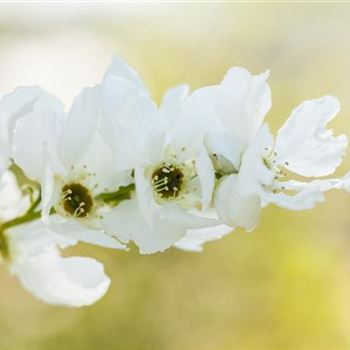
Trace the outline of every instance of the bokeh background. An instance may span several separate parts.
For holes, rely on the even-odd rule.
[[[335,192],[327,194],[327,201],[309,212],[290,212],[274,207],[265,208],[259,227],[251,234],[238,230],[222,240],[208,244],[202,254],[188,253],[172,249],[162,254],[141,257],[134,248],[128,253],[80,245],[74,252],[92,255],[104,262],[113,282],[107,296],[92,307],[77,309],[58,308],[42,304],[29,295],[3,267],[0,272],[0,350],[215,350],[248,349],[350,349],[350,194]],[[334,93],[340,100],[342,107],[338,119],[331,124],[337,132],[350,134],[350,4],[254,3],[193,3],[189,4],[157,3],[90,4],[26,3],[9,4],[1,3],[0,8],[0,95],[8,93],[19,85],[41,85],[62,98],[68,105],[83,86],[99,83],[113,53],[121,55],[141,73],[157,102],[165,88],[184,82],[194,88],[219,82],[228,68],[235,65],[244,66],[257,73],[268,68],[272,73],[270,81],[273,93],[273,107],[267,118],[275,131],[293,108],[304,100]],[[350,168],[349,154],[337,174]]]

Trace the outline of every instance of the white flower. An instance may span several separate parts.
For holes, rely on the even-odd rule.
[[[316,202],[324,199],[322,192],[332,188],[330,184],[338,181],[326,179],[306,183],[301,181],[289,181],[283,180],[286,176],[293,173],[306,177],[318,177],[332,174],[341,162],[347,146],[347,140],[346,135],[334,136],[332,130],[326,128],[327,123],[335,117],[339,109],[339,104],[336,98],[328,96],[319,99],[306,101],[294,110],[282,128],[278,131],[275,142],[266,124],[259,131],[254,142],[247,149],[242,159],[240,182],[245,193],[257,193],[265,204],[272,203],[291,210],[300,210],[312,208]]]
[[[186,98],[187,86],[181,86],[168,91],[159,110],[150,98],[141,80],[134,71],[118,58],[115,58],[105,77],[103,84],[105,113],[105,119],[109,126],[106,130],[105,138],[115,152],[115,168],[121,170],[133,170],[136,192],[135,197],[120,204],[104,217],[110,232],[126,243],[132,240],[139,246],[141,253],[151,253],[164,250],[183,238],[188,231],[219,225],[216,219],[208,218],[205,212],[211,202],[215,179],[214,169],[203,145],[204,129],[191,127],[191,114],[200,103],[207,90],[196,92]],[[205,233],[199,230],[198,242],[203,243],[205,239]],[[207,233],[208,240],[213,239],[213,235]],[[226,227],[226,231],[232,230]]]
[[[216,92],[216,106],[215,113],[226,128],[209,134],[206,141],[212,156],[216,170],[222,175],[215,194],[215,203],[219,216],[227,225],[240,226],[252,231],[258,222],[260,215],[260,208],[270,203],[292,210],[301,210],[311,208],[319,201],[324,199],[323,192],[340,186],[337,179],[306,182],[285,180],[286,175],[293,173],[303,176],[324,176],[332,174],[340,163],[347,147],[347,138],[343,135],[335,137],[330,129],[326,128],[327,123],[334,118],[339,109],[339,103],[334,97],[326,96],[320,99],[307,101],[294,110],[282,128],[278,132],[275,141],[270,133],[267,125],[262,125],[264,115],[268,110],[271,104],[269,89],[265,81],[268,75],[252,76],[245,70],[236,69],[230,71]],[[249,86],[243,93],[239,90],[239,86]],[[230,125],[229,112],[232,112]]]
[[[0,193],[0,217],[2,222],[0,236],[0,253],[3,263],[7,265],[9,269],[19,280],[25,289],[41,300],[47,303],[73,307],[78,307],[94,303],[106,293],[110,283],[109,279],[105,274],[102,264],[93,259],[84,257],[61,257],[59,250],[75,244],[77,241],[54,233],[38,220],[26,224],[10,227],[11,220],[19,217],[24,214],[29,204],[28,198],[23,198],[20,190],[18,189],[14,175],[7,171],[3,178],[3,187]]]
[[[87,242],[103,246],[124,249],[125,247],[114,238],[105,233],[103,223],[103,212],[109,208],[98,196],[105,192],[112,192],[131,181],[130,173],[115,172],[112,167],[112,152],[100,136],[99,129],[101,113],[100,91],[98,86],[84,89],[74,101],[70,111],[65,115],[61,108],[57,109],[57,103],[49,101],[45,104],[45,109],[34,108],[27,114],[24,106],[21,118],[15,122],[13,136],[13,157],[17,165],[21,167],[26,176],[40,184],[42,201],[42,212],[44,220],[52,230],[65,236]],[[18,92],[14,91],[13,97],[17,96]],[[55,214],[51,216],[53,209]]]

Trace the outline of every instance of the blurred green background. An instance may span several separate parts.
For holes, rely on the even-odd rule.
[[[104,262],[113,282],[107,296],[92,307],[77,309],[58,308],[42,304],[29,295],[3,267],[0,272],[0,350],[148,350],[315,349],[350,349],[350,194],[338,192],[327,193],[327,201],[311,211],[289,212],[272,206],[264,210],[260,225],[253,233],[247,234],[239,230],[222,240],[208,244],[202,254],[188,253],[172,249],[163,254],[140,256],[134,247],[130,253],[105,250],[85,245],[74,248],[74,252],[95,256]],[[350,133],[350,4],[257,3],[253,4],[196,3],[188,4],[160,3],[86,4],[4,4],[0,5],[0,96],[20,85],[41,85],[61,97],[68,105],[83,86],[98,83],[113,54],[118,53],[140,72],[158,102],[164,89],[186,81],[194,88],[219,82],[228,68],[235,65],[245,66],[255,73],[270,68],[273,107],[268,117],[274,131],[280,126],[293,108],[304,100],[332,93],[340,99],[342,108],[338,118],[332,125],[337,133]],[[350,169],[350,159],[348,155],[338,174]]]

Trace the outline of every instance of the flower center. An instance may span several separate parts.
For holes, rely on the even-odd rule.
[[[79,218],[83,218],[87,216],[92,210],[93,206],[93,202],[92,198],[88,189],[80,184],[76,183],[70,183],[72,184],[67,184],[62,187],[62,191],[63,207],[66,212],[70,214]]]
[[[178,168],[172,165],[163,164],[162,166],[153,172],[152,177],[152,184],[153,188],[158,195],[163,198],[176,198],[179,194],[182,188],[184,180],[184,175],[182,171]]]

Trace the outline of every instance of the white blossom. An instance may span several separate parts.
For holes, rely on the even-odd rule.
[[[339,103],[334,97],[328,96],[315,100],[307,101],[293,111],[290,117],[278,132],[275,141],[266,124],[262,125],[266,113],[271,105],[270,91],[266,81],[268,74],[253,76],[245,70],[236,68],[230,71],[213,95],[213,113],[223,127],[208,133],[206,144],[212,156],[214,166],[221,176],[215,195],[215,205],[222,220],[233,227],[238,226],[251,230],[256,226],[259,220],[261,207],[271,203],[292,210],[300,210],[312,208],[315,203],[324,199],[323,192],[336,187],[337,179],[331,180],[305,182],[285,180],[293,174],[304,176],[324,176],[332,174],[340,163],[347,147],[347,138],[343,135],[335,137],[330,129],[326,128],[327,123],[334,118],[339,109]],[[239,86],[245,87],[240,91]]]
[[[61,109],[56,109],[57,103],[47,103],[44,110],[35,109],[29,113],[23,113],[22,117],[15,123],[13,134],[13,158],[16,164],[20,166],[26,176],[40,184],[42,201],[41,206],[43,217],[50,229],[65,236],[87,242],[103,246],[124,249],[123,245],[114,238],[105,233],[103,225],[103,212],[109,208],[98,196],[102,193],[115,191],[122,185],[130,182],[130,174],[117,172],[112,169],[111,151],[99,135],[100,107],[100,91],[98,86],[91,88],[85,88],[74,101],[72,106],[66,116]]]

